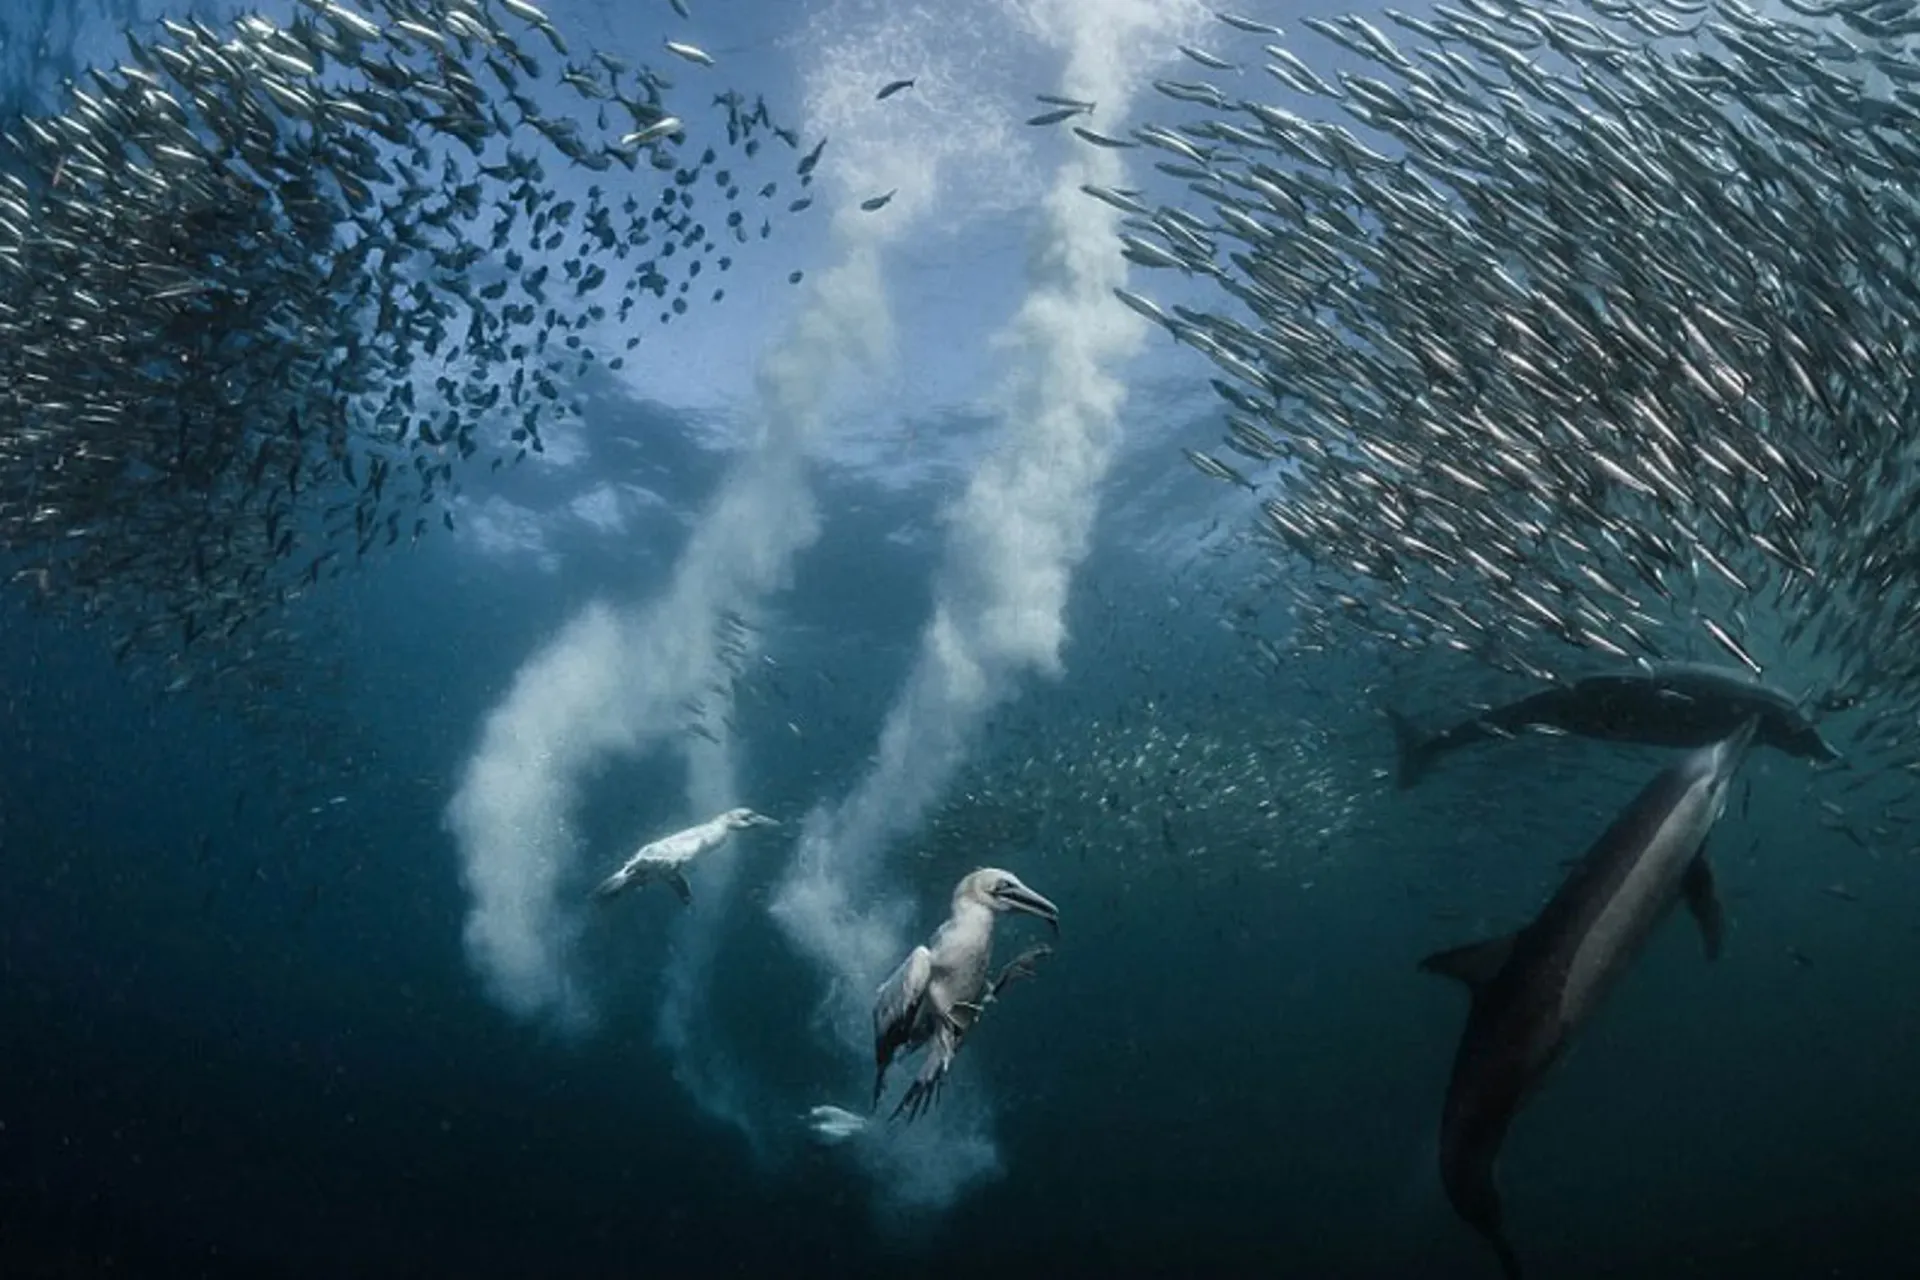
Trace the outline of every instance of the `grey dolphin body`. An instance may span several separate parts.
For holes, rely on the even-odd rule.
[[[1499,1151],[1514,1116],[1677,900],[1684,899],[1701,927],[1709,959],[1719,954],[1724,926],[1703,844],[1724,808],[1731,781],[1757,730],[1757,717],[1717,744],[1690,752],[1657,775],[1597,840],[1533,922],[1511,935],[1434,954],[1420,964],[1423,970],[1459,979],[1471,988],[1472,1005],[1450,1077],[1441,1126],[1440,1169],[1447,1196],[1460,1216],[1492,1244],[1509,1279],[1520,1276],[1519,1264],[1503,1232],[1494,1172]]]
[[[1443,754],[1478,742],[1508,738],[1530,728],[1544,727],[1595,739],[1660,746],[1701,747],[1724,738],[1751,716],[1759,719],[1756,741],[1793,755],[1821,761],[1837,761],[1839,755],[1789,695],[1733,669],[1702,663],[1669,663],[1644,670],[1589,677],[1561,687],[1552,688],[1486,712],[1430,736],[1421,734],[1405,717],[1390,711],[1398,749],[1398,786],[1414,786]]]

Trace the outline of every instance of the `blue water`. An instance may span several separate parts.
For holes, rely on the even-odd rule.
[[[1201,531],[1249,519],[1179,458],[1217,435],[1217,402],[1191,369],[1135,392],[1125,439],[1069,597],[1063,673],[1012,677],[928,815],[884,850],[883,887],[913,905],[904,937],[925,937],[959,874],[986,862],[1011,868],[1062,907],[1058,951],[968,1041],[923,1158],[978,1165],[931,1203],[907,1204],[847,1150],[809,1146],[798,1117],[816,1102],[863,1108],[871,1063],[831,1033],[831,991],[773,916],[808,813],[862,778],[938,594],[948,511],[977,457],[903,477],[822,464],[813,478],[823,531],[765,607],[738,740],[741,796],[784,826],[735,850],[730,892],[695,874],[694,936],[670,894],[641,894],[590,920],[570,961],[596,1012],[585,1030],[504,1009],[462,938],[471,905],[448,812],[488,720],[527,661],[590,601],[645,602],[663,591],[704,503],[739,459],[660,404],[600,404],[590,440],[640,440],[639,459],[594,473],[651,487],[661,505],[613,534],[552,520],[545,563],[438,534],[294,604],[282,682],[242,705],[156,697],[165,674],[112,660],[112,628],[51,621],[20,593],[0,602],[0,1276],[305,1277],[828,1275],[1487,1277],[1496,1267],[1441,1197],[1435,1165],[1438,1115],[1466,1000],[1415,966],[1428,952],[1517,927],[1664,757],[1571,741],[1464,752],[1411,794],[1393,790],[1385,704],[1437,723],[1474,701],[1524,691],[1478,670],[1364,644],[1270,662],[1253,639],[1287,640],[1253,553],[1200,554]],[[1760,752],[1711,844],[1733,928],[1726,957],[1709,966],[1684,919],[1672,920],[1514,1129],[1501,1170],[1510,1234],[1536,1277],[1904,1276],[1920,1243],[1920,1012],[1907,993],[1920,952],[1914,846],[1899,773],[1871,780]],[[689,815],[682,761],[667,750],[601,758],[584,772],[571,816],[583,878]],[[45,60],[17,32],[66,29],[60,12],[20,9],[5,32],[12,91],[30,100],[110,27],[96,17]],[[690,1049],[664,1047],[656,1022],[685,935],[712,943]],[[472,488],[551,515],[577,496],[575,476],[531,470]],[[973,411],[911,401],[882,410],[944,440],[981,427]],[[935,235],[899,279],[966,276],[972,261]],[[1002,954],[1040,934],[1009,921]]]
[[[1412,967],[1425,951],[1521,919],[1597,827],[1594,815],[1631,794],[1635,769],[1569,745],[1569,763],[1465,762],[1411,797],[1378,786],[1366,830],[1311,876],[1187,864],[1157,848],[940,850],[939,870],[992,855],[1056,898],[1066,919],[1058,958],[1035,983],[1014,990],[963,1056],[956,1088],[996,1099],[1001,1173],[938,1214],[876,1217],[864,1177],[790,1135],[762,1156],[691,1107],[649,1034],[666,899],[646,903],[605,946],[619,995],[600,1033],[577,1043],[511,1023],[483,996],[458,945],[462,904],[440,810],[477,718],[568,588],[470,572],[451,545],[428,545],[341,593],[354,680],[315,693],[332,737],[306,744],[246,733],[224,719],[133,693],[98,637],[9,615],[0,823],[6,1053],[0,1059],[0,1177],[8,1274],[345,1275],[758,1274],[780,1268],[1153,1274],[1483,1275],[1489,1264],[1437,1194],[1431,1136],[1464,1001]],[[1504,1170],[1514,1234],[1541,1275],[1889,1275],[1913,1240],[1915,1023],[1898,992],[1920,940],[1899,909],[1905,864],[1871,859],[1807,815],[1801,762],[1761,756],[1755,797],[1715,837],[1735,927],[1729,956],[1711,969],[1675,921],[1516,1130]],[[1073,739],[1078,716],[1138,696],[1124,673],[1131,658],[1176,702],[1231,688],[1235,716],[1267,714],[1248,700],[1312,697],[1294,681],[1257,682],[1207,633],[1153,605],[1143,606],[984,754],[1033,751],[1032,734]],[[797,1105],[849,1071],[805,1029],[815,992],[752,902],[777,872],[777,851],[747,863],[712,998],[727,1004],[732,1050]],[[851,636],[896,634],[917,615],[911,554],[880,562],[855,519],[830,532],[795,585],[793,626],[837,615]],[[802,759],[769,751],[758,803],[776,812],[806,803],[815,777],[855,769],[866,738],[850,729]],[[821,641],[853,712],[880,706],[894,681],[885,645]],[[1138,555],[1099,558],[1086,580],[1146,602],[1182,590]],[[611,774],[592,784],[590,805],[616,839],[646,806],[645,784]],[[1371,717],[1348,727],[1351,748],[1384,768],[1385,731]],[[1480,825],[1436,831],[1436,816],[1471,802]],[[1843,877],[1864,899],[1846,903],[1818,890]],[[949,878],[926,874],[924,923]],[[876,525],[911,507],[874,501]]]

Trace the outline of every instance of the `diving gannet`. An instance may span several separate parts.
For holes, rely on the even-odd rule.
[[[873,1013],[876,1072],[873,1106],[878,1107],[888,1066],[897,1052],[930,1046],[920,1070],[892,1115],[914,1119],[933,1103],[964,1037],[988,1003],[1007,982],[1031,973],[1044,947],[1027,952],[990,981],[988,972],[995,915],[1011,909],[1040,917],[1058,933],[1058,908],[1007,871],[985,867],[962,878],[953,892],[951,913],[926,945],[916,947],[877,991]]]
[[[632,884],[662,879],[675,891],[685,905],[691,903],[691,889],[682,871],[693,859],[723,845],[734,831],[757,826],[779,826],[777,821],[743,807],[730,810],[714,818],[643,845],[619,870],[601,882],[591,895],[598,899],[611,898]]]
[[[1520,1277],[1520,1264],[1505,1236],[1493,1169],[1513,1118],[1619,977],[1632,965],[1656,925],[1683,899],[1702,930],[1709,960],[1720,952],[1724,926],[1704,843],[1722,813],[1736,771],[1756,734],[1757,716],[1715,745],[1690,752],[1657,775],[1590,848],[1534,921],[1515,934],[1444,951],[1422,961],[1421,969],[1458,979],[1469,987],[1473,1000],[1449,1081],[1441,1125],[1440,1168],[1446,1193],[1456,1212],[1494,1247],[1508,1280]]]
[[[1750,716],[1760,719],[1755,742],[1819,762],[1835,762],[1841,756],[1788,694],[1734,669],[1707,663],[1652,664],[1649,669],[1594,676],[1546,690],[1482,713],[1431,736],[1421,735],[1404,716],[1389,711],[1398,750],[1398,785],[1403,789],[1416,784],[1441,756],[1477,742],[1509,738],[1536,727],[1607,741],[1694,748],[1709,746],[1736,731]]]

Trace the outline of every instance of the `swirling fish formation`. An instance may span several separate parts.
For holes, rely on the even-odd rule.
[[[385,0],[366,13],[334,0],[307,0],[286,26],[245,16],[224,36],[197,22],[166,21],[152,40],[128,32],[129,61],[72,86],[62,114],[11,123],[11,162],[0,176],[0,548],[9,574],[56,608],[109,617],[121,629],[116,651],[157,652],[175,662],[203,635],[229,636],[360,558],[452,523],[461,463],[481,454],[496,468],[543,449],[543,431],[579,412],[576,388],[621,367],[643,319],[673,320],[698,298],[719,302],[734,252],[771,234],[774,218],[807,205],[746,174],[769,131],[797,150],[799,136],[774,124],[765,103],[730,91],[712,95],[714,146],[689,141],[706,112],[669,110],[670,80],[602,53],[573,54],[557,26],[523,0]],[[711,66],[697,46],[668,43],[669,52]],[[801,162],[800,186],[810,183],[818,147]],[[557,190],[556,166],[585,191]]]
[[[1189,454],[1205,473],[1258,491],[1271,546],[1308,570],[1294,575],[1303,636],[1354,626],[1410,649],[1444,645],[1538,677],[1603,659],[1728,655],[1757,672],[1772,658],[1814,671],[1836,706],[1877,693],[1920,694],[1919,487],[1912,464],[1920,237],[1920,90],[1908,41],[1920,28],[1911,0],[1794,7],[1804,20],[1766,17],[1737,0],[1594,0],[1576,8],[1465,0],[1422,17],[1387,11],[1405,47],[1363,16],[1301,22],[1366,66],[1325,77],[1283,44],[1265,45],[1257,78],[1158,81],[1160,93],[1201,117],[1136,129],[1131,142],[1168,154],[1157,168],[1186,184],[1174,202],[1152,209],[1139,191],[1091,191],[1131,213],[1123,249],[1136,264],[1185,272],[1201,297],[1171,306],[1131,291],[1122,298],[1216,364],[1229,427],[1221,455]],[[1239,61],[1197,49],[1185,51],[1208,69],[1236,73]]]
[[[1912,771],[1920,670],[1920,476],[1913,439],[1920,308],[1920,77],[1914,0],[1851,0],[1769,16],[1738,0],[1592,0],[1570,7],[1463,0],[1418,16],[1386,10],[1404,45],[1363,16],[1301,19],[1349,68],[1326,76],[1284,44],[1264,44],[1262,90],[1230,91],[1242,64],[1224,51],[1182,48],[1212,79],[1159,81],[1159,92],[1198,116],[1117,136],[1075,130],[1086,143],[1155,149],[1183,193],[1153,208],[1141,190],[1086,189],[1129,215],[1120,249],[1132,263],[1188,277],[1178,302],[1120,289],[1122,301],[1213,361],[1235,461],[1189,450],[1199,471],[1253,492],[1306,646],[1359,632],[1410,650],[1454,649],[1554,685],[1428,736],[1394,715],[1402,787],[1452,747],[1534,731],[1689,750],[1653,777],[1595,840],[1536,917],[1520,929],[1430,955],[1421,968],[1460,980],[1472,997],[1440,1124],[1439,1169],[1451,1203],[1519,1280],[1492,1168],[1514,1117],[1671,908],[1684,904],[1716,957],[1726,925],[1706,847],[1746,755],[1759,743],[1831,767],[1844,759],[1810,714],[1871,702],[1861,739],[1899,744]],[[1671,661],[1715,647],[1746,669]],[[1756,679],[1770,666],[1792,673],[1793,691]],[[1280,31],[1221,15],[1242,36]],[[1568,679],[1603,658],[1610,674]]]

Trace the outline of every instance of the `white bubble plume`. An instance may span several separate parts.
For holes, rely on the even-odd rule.
[[[809,451],[819,443],[829,394],[849,364],[878,367],[891,349],[891,332],[882,271],[883,249],[936,207],[942,173],[1018,151],[994,145],[1004,128],[984,119],[970,130],[967,103],[940,114],[873,111],[872,93],[850,94],[857,67],[923,66],[929,91],[961,82],[934,13],[882,5],[865,26],[819,27],[808,41],[808,133],[831,140],[820,174],[842,189],[833,228],[837,262],[809,275],[791,329],[759,362],[755,383],[757,433],[702,514],[661,598],[640,610],[595,603],[580,614],[522,668],[503,702],[492,711],[447,812],[470,901],[464,934],[469,958],[496,999],[514,1015],[579,1031],[590,1024],[590,1008],[572,964],[591,869],[583,867],[571,821],[582,777],[611,755],[635,756],[675,730],[684,700],[698,697],[718,746],[688,743],[688,813],[660,815],[656,835],[734,805],[737,770],[724,724],[729,706],[716,635],[726,612],[752,616],[820,531],[807,474]],[[725,1054],[702,1039],[702,1001],[738,850],[730,844],[703,863],[696,908],[677,921],[658,1032],[680,1079],[705,1109],[752,1134],[747,1084]],[[858,203],[879,189],[898,192],[881,217],[860,211]]]
[[[582,920],[573,896],[579,871],[570,820],[580,777],[611,754],[637,754],[676,727],[682,702],[725,680],[715,640],[723,612],[746,613],[784,582],[794,556],[815,540],[819,526],[805,472],[807,442],[816,433],[833,377],[849,358],[878,360],[888,337],[875,246],[870,240],[848,244],[842,262],[817,276],[789,335],[762,361],[756,381],[760,429],[698,521],[662,597],[644,610],[621,610],[599,603],[589,606],[519,672],[505,701],[493,710],[448,811],[471,901],[465,932],[469,955],[497,998],[518,1017],[552,1015],[568,1026],[581,1026],[588,1011],[567,963]],[[690,800],[725,808],[729,784],[703,786]],[[730,777],[731,764],[713,766]]]
[[[1084,194],[1083,184],[1120,185],[1125,167],[1115,151],[1077,145],[1045,196],[1023,305],[998,341],[1008,368],[997,402],[1001,436],[951,514],[945,559],[915,665],[885,722],[872,770],[838,806],[815,809],[772,910],[788,934],[831,977],[826,1015],[848,1046],[866,1048],[873,987],[904,953],[912,903],[883,894],[878,866],[888,843],[913,829],[950,779],[983,716],[1026,672],[1058,673],[1071,575],[1086,555],[1100,487],[1114,452],[1126,387],[1115,370],[1142,345],[1146,327],[1112,292],[1126,281],[1114,210]],[[1148,67],[1166,55],[1201,11],[1164,0],[1027,0],[1009,8],[1017,27],[1067,54],[1059,92],[1099,104],[1090,126],[1111,130]],[[906,1139],[858,1144],[885,1193],[918,1208],[948,1203],[968,1184],[998,1167],[982,1106],[939,1108]],[[923,885],[913,891],[944,906],[947,885]]]

